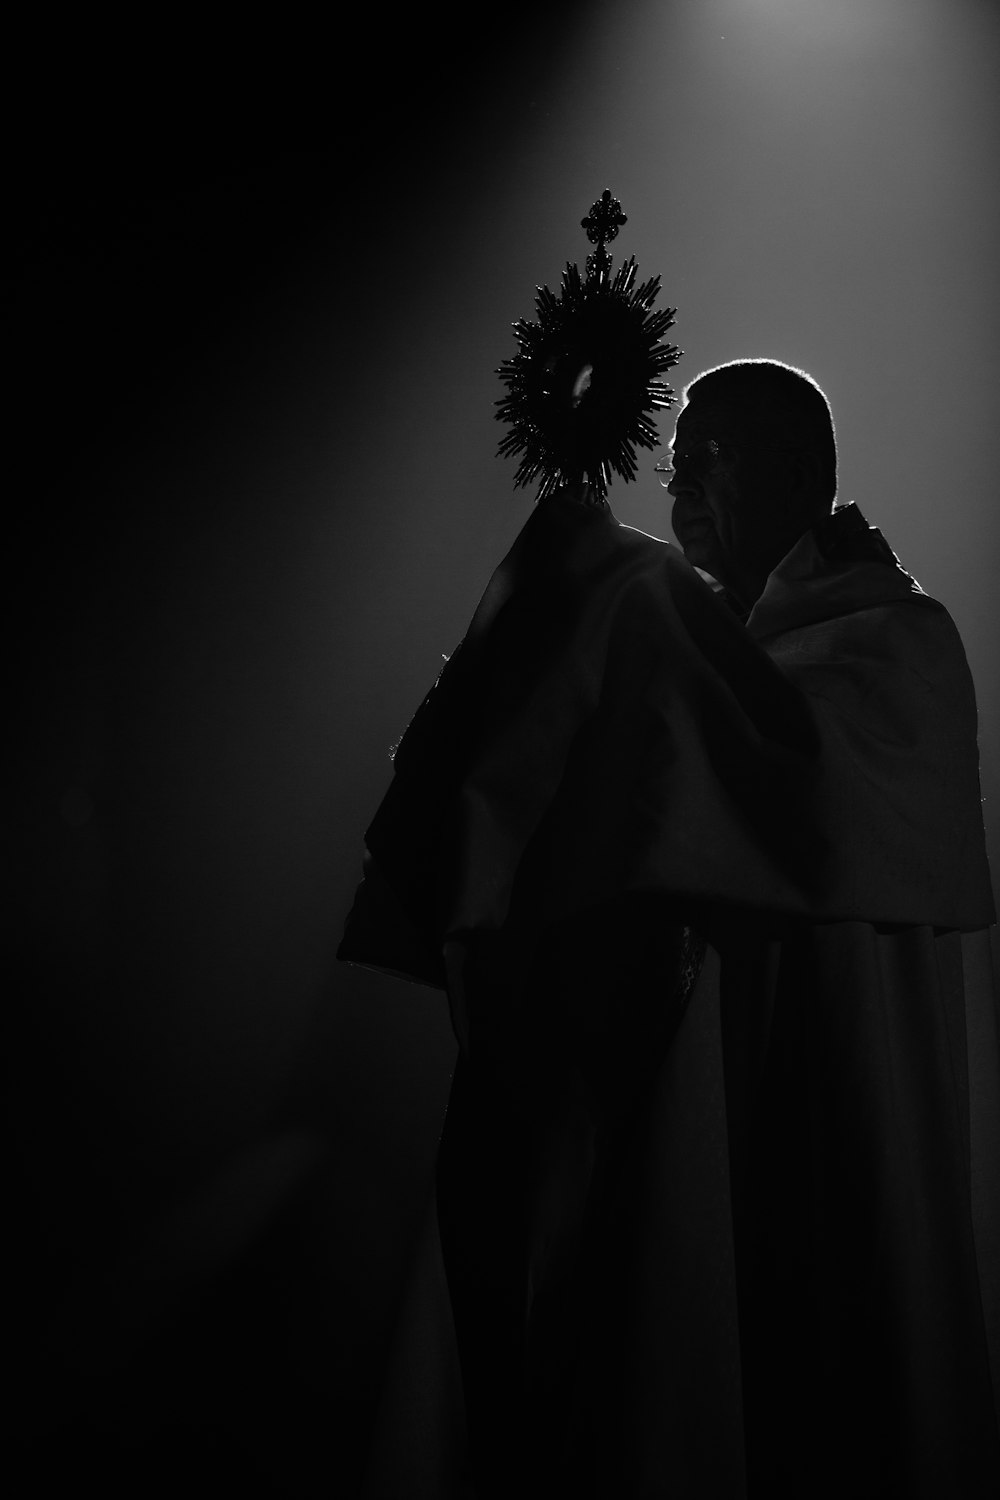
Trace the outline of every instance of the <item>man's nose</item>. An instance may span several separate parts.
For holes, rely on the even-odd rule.
[[[679,472],[675,469],[668,476],[664,475],[661,480],[668,494],[676,499],[682,493],[700,498],[702,493],[701,486],[697,478],[688,471]]]

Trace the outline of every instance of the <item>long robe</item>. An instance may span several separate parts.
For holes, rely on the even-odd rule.
[[[366,835],[366,869],[339,956],[446,989],[460,1052],[437,1165],[440,1228],[465,1390],[472,1474],[479,1492],[587,1496],[993,1496],[1000,1491],[1000,1446],[990,1358],[996,1359],[1000,1085],[986,930],[995,919],[983,838],[973,689],[960,639],[945,609],[923,593],[852,505],[806,534],[779,567],[744,625],[672,547],[618,523],[612,514],[553,499],[536,509],[490,583],[466,635],[397,747],[392,784]]]

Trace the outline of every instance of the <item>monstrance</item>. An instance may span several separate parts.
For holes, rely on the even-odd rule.
[[[567,264],[558,297],[545,285],[536,290],[537,321],[519,320],[513,326],[519,349],[496,370],[509,392],[497,402],[496,417],[512,428],[499,444],[498,456],[523,455],[515,475],[515,487],[527,485],[541,473],[539,501],[564,485],[589,484],[596,499],[605,500],[613,470],[629,483],[637,475],[636,446],[653,449],[660,443],[651,415],[674,404],[676,394],[660,377],[680,359],[682,351],[661,339],[673,324],[676,308],[652,309],[661,287],[658,275],[636,287],[637,264],[633,256],[612,274],[612,259],[605,247],[628,219],[607,188],[581,223],[596,251],[587,256],[583,275],[575,264]]]

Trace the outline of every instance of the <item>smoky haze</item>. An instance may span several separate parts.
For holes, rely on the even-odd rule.
[[[11,428],[19,450],[7,539],[14,708],[11,810],[17,853],[10,893],[9,1087],[21,1286],[17,1423],[46,1473],[81,1453],[125,1493],[136,1463],[179,1473],[192,1455],[220,1480],[261,1468],[287,1484],[334,1464],[357,1481],[403,1275],[424,1208],[454,1053],[443,996],[335,963],[341,928],[359,876],[363,834],[392,774],[388,752],[463,632],[488,578],[532,507],[496,453],[497,365],[514,351],[511,324],[589,248],[578,221],[609,186],[629,218],[611,251],[661,279],[684,357],[670,376],[677,389],[714,362],[762,354],[804,367],[829,395],[838,428],[842,501],[853,500],[959,625],[978,691],[987,832],[994,871],[999,861],[996,612],[998,427],[994,405],[1000,231],[995,166],[1000,15],[974,0],[747,0],[506,7],[490,42],[445,63],[432,16],[344,31],[336,58],[365,84],[355,103],[318,86],[316,120],[294,150],[220,130],[218,74],[197,80],[198,114],[168,129],[158,105],[177,96],[161,77],[150,100],[138,63],[124,84],[69,66],[39,85],[46,106],[12,177],[17,218]],[[612,486],[619,519],[669,540],[669,514],[647,453],[638,484]],[[229,108],[237,118],[261,97],[248,83]]]

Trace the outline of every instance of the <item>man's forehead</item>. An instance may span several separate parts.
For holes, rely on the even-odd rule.
[[[691,401],[681,408],[675,426],[674,445],[678,446],[714,439],[719,440],[731,435],[736,425],[732,410],[719,403]]]

